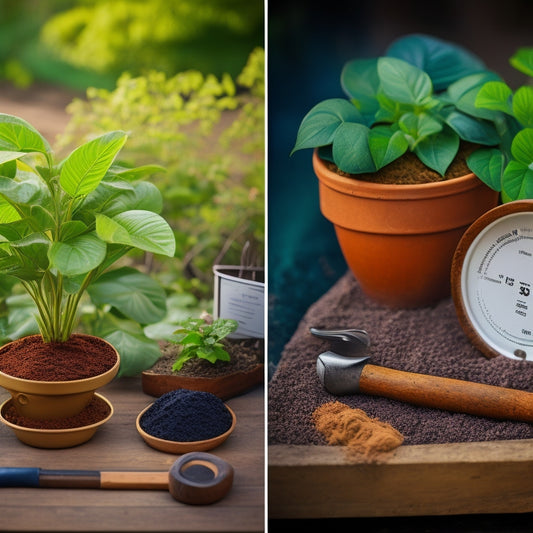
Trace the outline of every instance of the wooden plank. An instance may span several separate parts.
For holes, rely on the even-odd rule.
[[[265,531],[265,509],[264,396],[264,387],[260,385],[246,393],[230,399],[226,402],[236,414],[237,424],[234,431],[223,444],[209,452],[229,462],[234,467],[234,481],[230,492],[220,501],[209,505],[193,506],[177,502],[166,490],[66,489],[0,488],[0,530],[21,531],[148,531],[152,532],[177,531]],[[100,428],[89,442],[75,448],[55,450],[33,448],[19,442],[8,427],[0,425],[1,466],[33,466],[48,469],[69,469],[127,471],[167,471],[180,456],[161,452],[148,446],[136,431],[135,422],[138,413],[156,399],[143,393],[140,378],[120,378],[99,391],[113,403],[115,412],[110,421]],[[0,402],[9,396],[3,389],[0,393]]]
[[[274,445],[268,447],[268,518],[326,518],[443,515],[494,513],[517,513],[533,511],[533,440],[432,445],[401,446],[385,462],[377,464],[349,463],[343,447]]]

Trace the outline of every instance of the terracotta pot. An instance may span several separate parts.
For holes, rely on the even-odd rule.
[[[341,176],[328,169],[315,150],[313,157],[313,167],[319,181],[320,208],[323,215],[334,224],[337,238],[346,262],[366,295],[381,304],[395,308],[410,308],[430,305],[451,294],[450,275],[452,259],[457,245],[464,232],[478,217],[498,204],[499,194],[485,185],[473,174],[441,182],[412,185],[376,184]]]
[[[19,378],[0,371],[0,386],[6,389],[11,395],[13,403],[19,415],[40,420],[50,420],[69,417],[77,415],[88,405],[96,390],[110,382],[118,372],[120,364],[119,354],[112,345],[100,339],[107,344],[116,355],[116,362],[109,370],[93,377],[68,381],[39,381]],[[14,341],[5,345],[2,349],[8,348],[18,341]]]

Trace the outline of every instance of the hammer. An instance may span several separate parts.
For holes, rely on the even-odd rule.
[[[317,372],[321,382],[329,393],[340,396],[359,393],[380,396],[416,405],[498,419],[507,419],[533,423],[533,393],[502,387],[461,380],[407,372],[369,364],[370,357],[347,357],[328,350],[317,357]]]
[[[212,454],[201,452],[188,452],[176,460],[168,472],[103,471],[81,470],[48,470],[32,467],[0,467],[0,487],[72,488],[99,489],[145,489],[168,490],[174,499],[183,503],[194,504],[208,504],[220,499],[230,490],[233,480],[233,469],[231,465]]]

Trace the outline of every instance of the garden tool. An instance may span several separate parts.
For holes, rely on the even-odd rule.
[[[402,371],[371,364],[369,356],[359,356],[363,349],[360,340],[355,341],[349,336],[345,338],[341,330],[331,330],[334,344],[342,337],[349,340],[342,340],[343,355],[329,350],[317,356],[317,372],[321,382],[329,393],[340,396],[360,393],[384,397],[416,405],[493,418],[533,422],[533,393],[508,388],[449,378]],[[313,334],[327,339],[329,334],[328,330],[312,330]],[[352,353],[359,354],[355,356],[350,355],[350,344],[354,344]]]
[[[0,487],[72,488],[99,489],[111,489],[168,490],[174,499],[183,503],[194,504],[207,504],[221,499],[231,488],[233,480],[233,467],[225,461],[211,454],[203,452],[188,452],[175,461],[168,472],[59,470],[47,470],[34,467],[0,467]]]

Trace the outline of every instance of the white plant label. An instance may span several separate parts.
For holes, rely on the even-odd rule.
[[[247,337],[260,338],[264,338],[264,285],[256,282],[225,275],[219,273],[216,303],[216,316],[224,318],[231,318],[237,320],[239,324],[238,330],[227,337],[234,338],[243,338]]]

